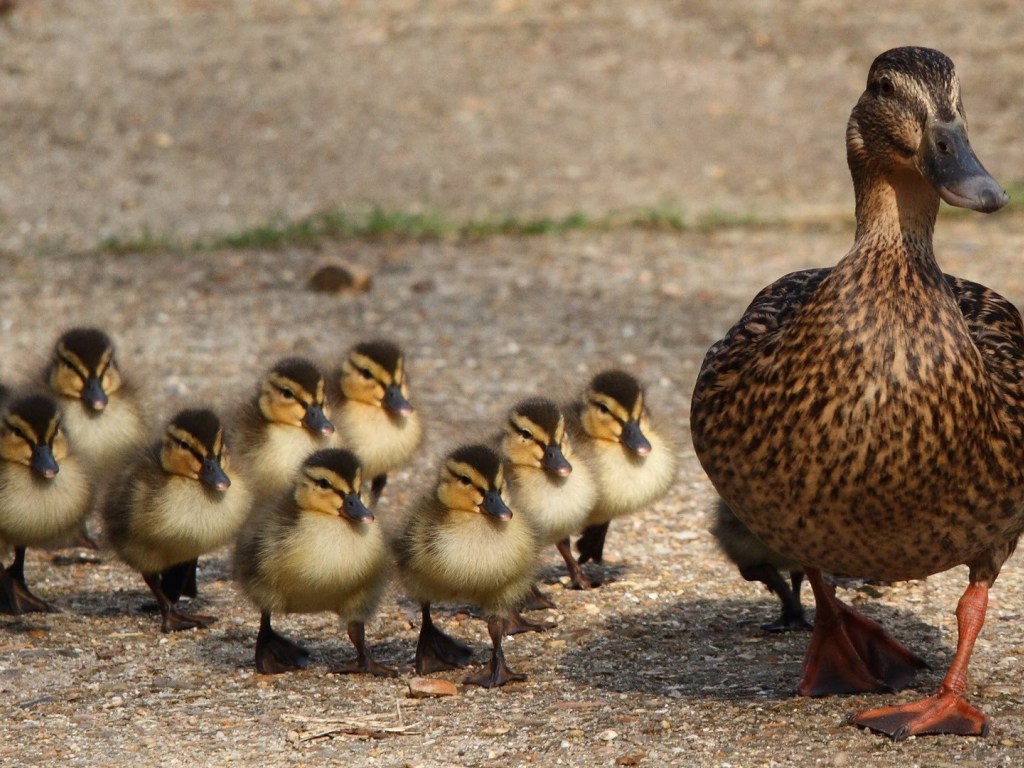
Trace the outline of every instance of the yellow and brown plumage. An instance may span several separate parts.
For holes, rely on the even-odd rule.
[[[57,403],[50,397],[38,394],[13,396],[3,409],[0,424],[0,544],[12,545],[16,554],[12,565],[0,572],[0,612],[12,614],[55,611],[54,607],[32,594],[28,589],[23,572],[26,547],[47,545],[71,532],[79,525],[91,503],[92,487],[83,463],[76,457],[61,424],[62,415]]]
[[[934,259],[932,235],[940,198],[953,205],[991,213],[1008,199],[970,149],[957,77],[951,61],[938,51],[904,47],[881,54],[869,70],[867,88],[851,114],[847,132],[848,158],[855,189],[857,222],[854,246],[835,267],[792,273],[762,290],[733,329],[707,353],[692,400],[691,430],[698,457],[725,502],[766,545],[805,567],[817,602],[815,627],[799,688],[805,695],[902,687],[921,663],[876,626],[838,602],[820,572],[888,579],[920,578],[965,562],[970,568],[970,584],[957,609],[961,632],[957,654],[938,695],[906,706],[862,713],[854,721],[900,738],[926,732],[985,733],[988,720],[964,700],[967,661],[984,617],[987,592],[1024,526],[1024,327],[1014,305],[987,287],[943,274]],[[866,658],[852,649],[854,644],[871,649]],[[843,671],[837,678],[832,668],[841,658]]]

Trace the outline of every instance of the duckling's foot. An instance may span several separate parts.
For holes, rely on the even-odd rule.
[[[518,611],[512,614],[507,623],[506,634],[511,635],[530,632],[543,632],[557,627],[557,623],[541,621],[542,622],[534,622],[527,619]]]
[[[161,588],[171,602],[176,603],[183,595],[194,599],[197,595],[197,558],[167,568],[161,574]]]
[[[561,555],[566,564],[571,580],[572,588],[578,590],[584,590],[589,589],[595,586],[587,577],[584,573],[579,563],[573,555],[571,551],[570,540],[567,538],[562,541],[557,543],[556,547]]]
[[[534,584],[531,589],[531,594],[524,603],[523,610],[534,610],[553,609],[558,606],[546,595],[542,592],[537,584]]]
[[[607,522],[586,527],[576,543],[576,549],[579,554],[578,563],[582,565],[590,560],[600,564],[603,560],[603,550],[609,524]]]
[[[784,611],[778,618],[771,622],[766,623],[760,626],[764,631],[772,633],[782,633],[792,631],[808,631],[812,629],[812,624],[807,621],[802,610],[798,614],[790,615]]]
[[[350,674],[367,673],[381,677],[396,677],[398,673],[396,669],[377,663],[372,657],[365,643],[365,626],[363,622],[348,622],[347,633],[357,653],[356,659],[333,670],[341,674]]]
[[[989,719],[979,710],[970,705],[963,696],[944,688],[937,694],[921,700],[902,705],[883,707],[864,711],[851,716],[850,723],[888,735],[898,741],[914,735],[939,734],[950,734],[970,736],[986,736],[989,729]]]
[[[167,633],[192,629],[202,629],[206,628],[217,620],[216,617],[207,615],[190,614],[178,611],[172,608],[172,609],[163,613],[162,632]]]
[[[476,685],[487,688],[499,687],[509,682],[523,681],[527,679],[526,675],[513,672],[507,665],[501,644],[502,635],[507,634],[507,620],[491,618],[488,622],[488,628],[492,643],[492,652],[490,662],[486,670],[478,675],[468,677],[463,681],[467,684]]]
[[[261,616],[260,630],[257,637],[255,653],[255,663],[257,670],[260,674],[276,674],[305,669],[308,665],[310,654],[308,650],[272,629],[269,612],[264,612]]]
[[[415,671],[421,675],[442,670],[467,667],[471,661],[473,654],[472,648],[437,629],[430,618],[429,605],[423,607],[423,621],[417,645],[415,660]]]
[[[0,613],[11,615],[18,615],[35,612],[46,613],[53,613],[60,612],[59,608],[33,595],[24,584],[10,574],[8,570],[2,570],[0,574]]]
[[[827,584],[819,571],[809,569],[806,573],[814,591],[817,607],[813,632],[805,657],[803,673],[797,689],[800,695],[812,697],[856,692],[893,692],[907,686],[918,670],[928,668],[927,663],[896,640],[876,622],[863,616],[845,605],[835,597],[834,588]]]

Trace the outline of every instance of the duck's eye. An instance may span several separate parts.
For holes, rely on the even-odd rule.
[[[27,436],[23,430],[15,426],[11,426],[10,429],[12,434],[18,438],[27,442],[30,442]]]
[[[533,437],[532,433],[526,429],[519,429],[518,434],[523,438],[530,441]]]
[[[295,395],[293,391],[286,387],[279,390],[281,395],[286,399],[295,399]]]
[[[464,475],[458,475],[457,478],[460,483],[465,486],[468,486],[472,484],[470,478]]]
[[[880,95],[888,97],[893,95],[895,92],[895,85],[889,76],[883,74],[878,81],[878,91]]]
[[[317,486],[324,490],[331,488],[330,482],[326,478],[322,478],[317,481]]]
[[[360,374],[363,378],[368,380],[373,378],[372,374],[370,370],[366,368],[359,368],[358,370]]]
[[[610,414],[610,410],[603,403],[594,403],[594,407],[595,407],[597,411],[603,415],[607,415]]]

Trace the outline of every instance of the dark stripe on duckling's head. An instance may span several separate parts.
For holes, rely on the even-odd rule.
[[[218,416],[212,411],[208,409],[185,409],[176,414],[170,422],[169,429],[173,428],[184,432],[191,436],[206,449],[207,454],[215,454],[220,452],[222,437],[222,427]]]
[[[361,471],[361,464],[356,456],[348,450],[332,448],[318,450],[307,456],[303,463],[303,468],[322,468],[334,473],[347,481],[354,487],[358,486],[356,479]]]
[[[500,474],[501,468],[501,458],[497,452],[484,445],[475,444],[459,447],[449,455],[448,460],[466,464],[478,471],[487,482],[493,485]]]
[[[624,371],[616,369],[610,369],[596,374],[591,381],[590,389],[594,392],[608,396],[617,402],[628,412],[632,412],[634,407],[643,395],[643,390],[638,380],[630,374]]]
[[[107,364],[114,349],[113,342],[109,335],[100,329],[88,328],[74,328],[67,331],[56,341],[55,352],[60,355],[64,352],[69,352],[81,361],[90,373],[94,374]]]
[[[60,411],[57,402],[48,396],[37,394],[33,394],[17,398],[8,404],[4,418],[5,423],[10,424],[17,423],[22,431],[26,426],[32,431],[30,436],[35,442],[42,443],[50,442],[60,423]]]
[[[546,398],[535,397],[523,400],[514,405],[509,414],[510,420],[516,415],[522,416],[528,419],[544,431],[549,438],[555,439],[559,425],[562,420],[562,414],[557,404]]]
[[[320,369],[312,362],[303,358],[294,357],[280,360],[273,366],[272,372],[291,380],[307,392],[318,402],[323,402],[324,377]]]
[[[391,341],[382,339],[359,342],[352,348],[352,352],[368,357],[394,376],[402,364],[403,355],[401,349]]]

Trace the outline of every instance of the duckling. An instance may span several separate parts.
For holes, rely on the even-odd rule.
[[[695,451],[709,478],[731,509],[764,543],[804,569],[816,600],[815,622],[797,691],[806,696],[901,689],[925,663],[875,623],[839,601],[822,573],[889,580],[918,579],[963,563],[969,566],[969,584],[957,607],[959,642],[949,670],[937,694],[911,703],[860,712],[851,721],[899,739],[924,733],[986,734],[990,720],[966,700],[967,667],[984,620],[989,590],[1024,527],[1024,324],[1014,304],[985,286],[941,273],[932,247],[939,202],[983,212],[999,210],[1009,198],[978,160],[968,140],[958,77],[950,59],[936,50],[907,46],[881,53],[870,66],[866,87],[847,121],[847,156],[855,192],[857,224],[852,249],[833,267],[792,272],[761,291],[734,327],[705,356],[692,398],[691,425]]]
[[[30,593],[25,579],[24,568],[26,548],[50,543],[76,529],[91,504],[92,488],[88,475],[81,463],[72,452],[62,425],[61,412],[55,400],[43,395],[31,394],[11,399],[3,413],[0,428],[0,540],[14,546],[14,562],[5,570],[0,571],[0,612],[17,615],[28,612],[54,612],[57,608]]]
[[[324,376],[315,364],[303,358],[287,358],[279,361],[263,376],[255,397],[238,415],[233,441],[239,460],[249,472],[254,497],[262,502],[276,503],[279,497],[294,487],[295,476],[304,459],[316,450],[331,447],[334,441],[335,428],[329,419],[330,409],[326,402],[326,388]]]
[[[469,647],[439,630],[431,620],[430,605],[437,601],[466,601],[480,607],[487,619],[492,651],[488,669],[464,682],[490,688],[526,678],[508,669],[501,643],[510,615],[530,593],[537,566],[539,540],[527,516],[512,512],[507,503],[507,495],[500,455],[486,445],[461,446],[445,458],[434,493],[426,495],[413,510],[395,544],[399,574],[408,594],[421,604],[422,622],[414,665],[418,674],[468,665],[473,653]]]
[[[66,331],[55,342],[50,360],[37,377],[41,386],[50,390],[63,411],[63,426],[71,436],[75,452],[86,464],[93,477],[98,480],[102,490],[102,479],[113,477],[127,459],[146,443],[146,430],[139,390],[122,374],[117,360],[115,346],[110,336],[99,328],[77,327]],[[81,542],[95,547],[83,521]]]
[[[602,562],[604,544],[610,522],[614,519],[640,510],[663,496],[668,490],[675,476],[677,459],[669,444],[653,429],[643,387],[635,377],[623,370],[609,369],[595,375],[580,397],[566,409],[568,427],[573,440],[585,461],[591,463],[598,487],[598,498],[587,519],[585,529],[576,543],[580,565],[589,561]],[[585,588],[591,585],[581,578],[577,586]]]
[[[239,475],[232,473],[220,418],[208,409],[186,409],[175,415],[167,425],[161,440],[130,462],[102,509],[107,533],[118,555],[129,565],[140,572],[156,599],[162,616],[162,632],[168,632],[209,626],[215,617],[189,614],[174,609],[174,600],[166,594],[163,583],[201,555],[231,541],[244,521],[250,507],[250,493]]]
[[[570,549],[570,536],[582,529],[597,499],[597,485],[589,466],[577,460],[565,426],[565,418],[557,404],[547,398],[531,398],[519,402],[510,409],[500,442],[513,507],[529,515],[534,523],[542,545],[555,545],[565,562],[574,586],[580,589],[587,580]],[[534,587],[534,597],[540,604],[550,607],[554,605]]]
[[[806,620],[803,607],[800,601],[800,590],[804,577],[800,567],[769,548],[739,520],[723,500],[719,499],[716,505],[715,516],[711,529],[722,552],[737,566],[742,577],[748,581],[761,581],[771,593],[777,594],[781,604],[781,614],[775,621],[762,625],[763,629],[770,632],[782,632],[794,629],[809,629],[811,625]],[[781,576],[780,570],[789,571],[790,584]]]
[[[341,368],[331,379],[338,384],[331,395],[341,445],[353,451],[361,462],[365,476],[371,478],[371,500],[375,505],[387,484],[387,473],[399,467],[409,459],[421,441],[422,427],[419,415],[409,400],[409,388],[403,353],[397,345],[384,339],[358,343],[349,352]]]
[[[261,612],[261,623],[256,645],[256,669],[264,675],[306,668],[309,652],[271,627],[271,613],[302,613],[334,611],[347,623],[347,633],[357,653],[355,661],[342,668],[341,672],[367,672],[380,676],[396,676],[396,670],[375,662],[365,646],[365,624],[375,611],[386,586],[390,565],[390,552],[381,528],[361,499],[361,467],[353,453],[339,449],[323,449],[309,455],[302,464],[291,496],[257,509],[240,535],[235,558],[237,577],[244,593]]]

